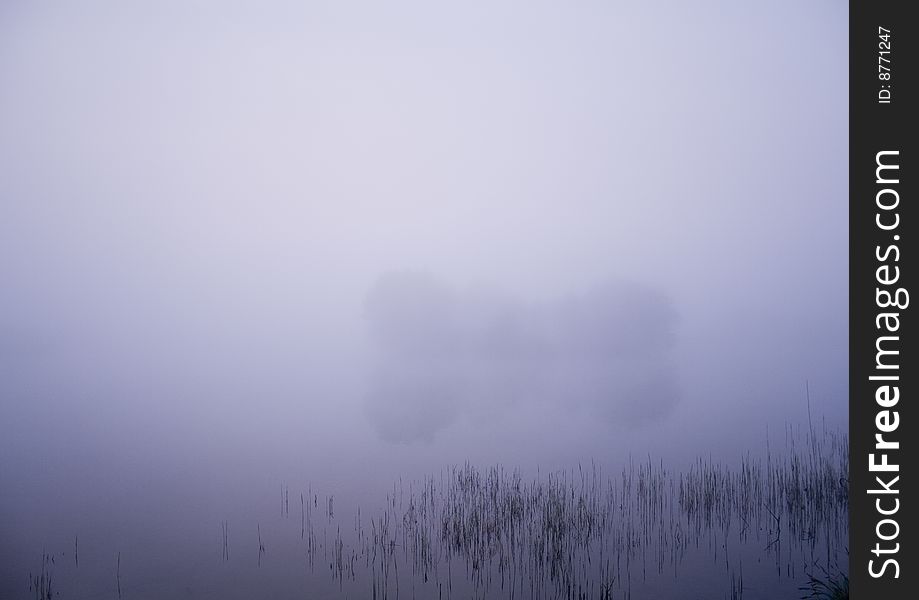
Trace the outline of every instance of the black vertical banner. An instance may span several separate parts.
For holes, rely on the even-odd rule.
[[[850,2],[850,149],[849,160],[850,208],[850,569],[851,597],[859,599],[919,598],[919,565],[915,561],[917,495],[917,473],[914,462],[917,446],[916,410],[912,408],[919,391],[919,362],[912,350],[916,333],[913,299],[918,266],[915,260],[917,165],[914,124],[919,105],[914,86],[919,70],[915,55],[919,23],[909,17],[910,2],[884,1]]]

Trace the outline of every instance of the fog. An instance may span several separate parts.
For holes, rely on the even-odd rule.
[[[162,506],[228,506],[246,494],[275,493],[279,481],[319,481],[351,491],[462,461],[552,466],[596,458],[613,462],[648,453],[676,461],[695,454],[738,455],[808,418],[808,388],[811,414],[834,428],[847,426],[847,263],[848,14],[840,2],[387,2],[127,2],[30,3],[13,0],[0,6],[0,538],[0,559],[42,539],[43,531],[99,516],[126,498]]]
[[[671,300],[656,290],[625,284],[612,284],[545,305],[529,306],[515,300],[491,297],[485,292],[461,295],[424,274],[398,273],[384,276],[369,293],[366,312],[372,336],[378,347],[368,399],[368,413],[384,439],[395,441],[432,440],[436,431],[450,426],[465,413],[487,415],[492,419],[511,413],[517,421],[520,415],[551,409],[556,420],[582,409],[615,425],[626,427],[667,416],[677,399],[671,354],[675,320]]]

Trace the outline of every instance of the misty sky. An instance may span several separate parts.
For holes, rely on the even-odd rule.
[[[609,453],[622,449],[737,448],[806,418],[805,381],[809,382],[813,412],[836,427],[847,424],[847,52],[848,5],[840,1],[716,2],[350,2],[124,2],[36,3],[14,0],[0,4],[0,475],[13,490],[6,509],[62,473],[87,472],[105,456],[122,467],[168,463],[257,465],[265,457],[328,453],[400,461],[483,459]]]

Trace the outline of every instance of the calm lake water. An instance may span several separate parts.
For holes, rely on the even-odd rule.
[[[179,490],[163,475],[151,474],[145,488],[120,497],[116,487],[108,490],[105,502],[94,496],[37,499],[48,509],[44,523],[18,525],[33,528],[34,540],[8,555],[2,581],[3,598],[33,598],[197,598],[303,597],[307,598],[801,598],[811,575],[824,579],[848,572],[848,443],[845,435],[830,433],[797,437],[788,431],[781,445],[728,462],[699,458],[676,470],[652,456],[630,457],[615,467],[595,461],[560,470],[464,464],[380,485],[343,478],[329,488],[294,478],[231,490],[206,477]]]

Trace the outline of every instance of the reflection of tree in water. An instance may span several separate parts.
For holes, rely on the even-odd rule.
[[[659,290],[635,283],[619,282],[602,285],[581,295],[565,297],[552,302],[528,304],[486,293],[460,293],[426,275],[418,273],[396,273],[383,276],[366,296],[367,325],[378,352],[367,398],[367,412],[383,438],[392,441],[430,440],[472,407],[487,406],[489,411],[550,406],[582,409],[611,422],[635,425],[667,416],[678,398],[678,387],[671,357],[677,318],[670,299]]]

